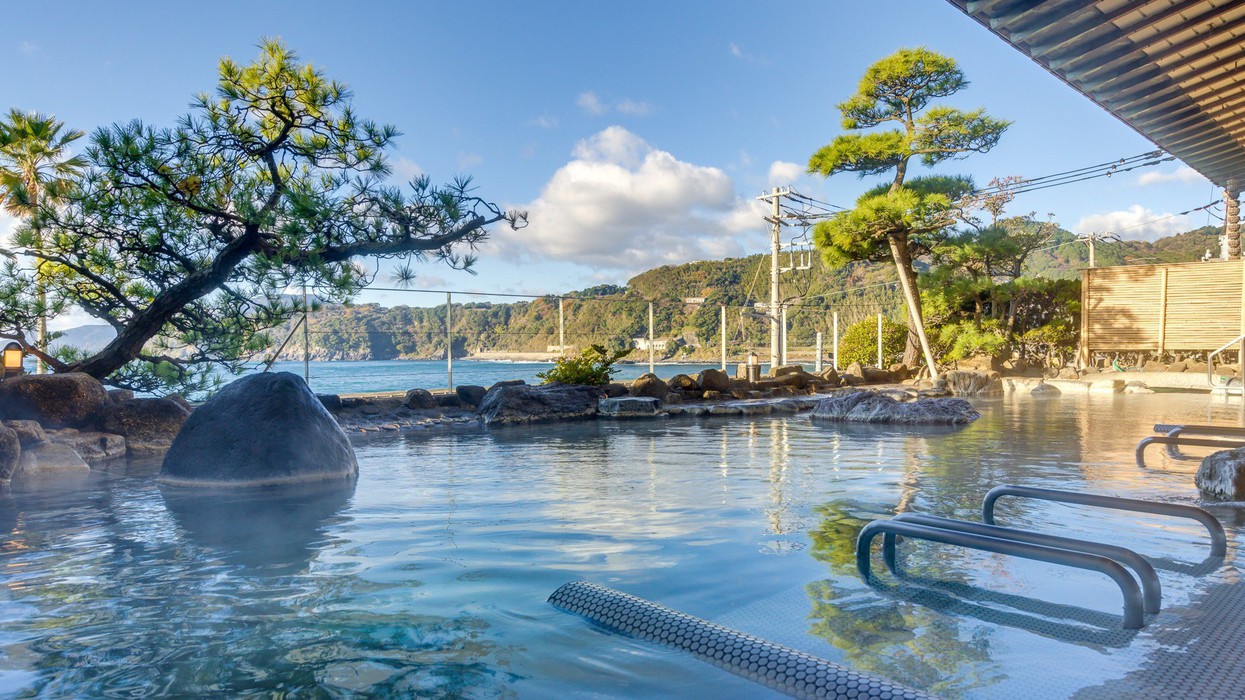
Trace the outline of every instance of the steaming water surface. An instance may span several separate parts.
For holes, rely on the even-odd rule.
[[[1225,565],[1198,577],[1163,568],[1164,612],[1139,634],[1119,633],[1120,593],[1102,575],[916,542],[903,542],[906,570],[945,589],[868,588],[854,572],[855,533],[868,520],[908,510],[979,520],[979,499],[991,485],[1006,482],[1193,503],[1192,462],[1172,462],[1154,449],[1150,470],[1132,464],[1132,447],[1158,421],[1241,425],[1240,406],[1205,396],[1161,395],[982,402],[983,419],[961,430],[836,428],[797,417],[568,424],[528,429],[418,433],[357,443],[361,475],[354,488],[270,496],[163,490],[153,483],[153,465],[132,465],[82,482],[5,495],[0,502],[0,693],[15,697],[215,696],[678,697],[765,697],[764,689],[675,652],[603,632],[544,603],[566,581],[585,578],[952,698],[1064,697],[1133,672],[1164,645],[1158,631],[1192,624],[1200,598],[1237,577],[1234,546]],[[1206,554],[1206,539],[1196,524],[1014,500],[1000,502],[1000,524],[1106,539],[1192,567]],[[1214,508],[1236,539],[1237,510]]]

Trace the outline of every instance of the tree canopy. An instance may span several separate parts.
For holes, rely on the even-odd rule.
[[[198,94],[189,113],[168,129],[135,122],[98,129],[84,155],[89,166],[60,207],[40,206],[30,225],[20,229],[15,242],[21,251],[56,268],[48,283],[51,294],[114,326],[118,336],[95,355],[47,359],[56,371],[81,371],[120,386],[151,390],[169,382],[194,389],[206,387],[208,363],[234,368],[271,344],[266,332],[298,312],[300,302],[286,291],[305,283],[327,302],[348,299],[377,274],[365,259],[398,259],[400,277],[410,277],[409,261],[433,259],[468,270],[489,226],[500,222],[518,228],[526,221],[524,212],[507,212],[477,196],[468,177],[437,187],[424,175],[401,188],[390,185],[386,155],[399,131],[355,115],[349,90],[300,58],[280,41],[263,41],[258,59],[246,65],[222,58],[215,92]],[[0,290],[21,287],[20,272],[10,267]],[[7,322],[0,332],[21,336],[24,329]],[[32,235],[44,231],[41,251]]]
[[[838,136],[811,156],[807,171],[828,177],[846,172],[864,176],[891,174],[890,181],[866,191],[851,210],[841,212],[816,227],[813,238],[828,264],[841,265],[854,260],[892,260],[897,267],[908,308],[910,334],[904,362],[915,366],[923,335],[913,258],[929,251],[956,221],[961,200],[974,190],[971,181],[962,177],[934,176],[908,178],[907,173],[912,158],[927,167],[992,149],[1010,123],[990,117],[981,109],[966,111],[933,103],[969,86],[955,60],[920,47],[902,49],[868,67],[853,96],[838,104],[842,128],[850,132]]]

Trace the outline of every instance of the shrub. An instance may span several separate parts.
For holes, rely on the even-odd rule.
[[[877,362],[877,318],[870,318],[856,323],[848,327],[839,341],[839,367],[845,367],[855,362],[871,366]],[[888,365],[900,362],[904,353],[907,337],[907,326],[884,317],[882,330],[883,342],[883,364]]]
[[[582,350],[578,355],[567,356],[557,359],[553,368],[537,375],[545,384],[557,382],[566,384],[589,385],[599,386],[608,384],[616,370],[611,366],[620,359],[630,353],[630,348],[611,352],[601,345],[592,345]]]

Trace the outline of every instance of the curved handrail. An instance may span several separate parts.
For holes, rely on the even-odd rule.
[[[1184,435],[1208,435],[1212,436],[1245,438],[1245,428],[1225,426],[1182,424],[1154,424],[1154,432],[1162,433],[1169,437],[1180,437]],[[1168,455],[1174,459],[1196,459],[1184,455],[1180,452],[1175,444],[1168,444],[1167,449]]]
[[[891,520],[876,520],[863,527],[857,542],[856,554],[858,571],[867,582],[870,577],[870,548],[873,538],[879,534],[890,533],[907,537],[975,549],[1100,572],[1112,578],[1119,587],[1124,598],[1123,613],[1123,627],[1127,629],[1139,629],[1144,626],[1143,597],[1137,582],[1121,564],[1104,556],[1046,546]]]
[[[893,517],[892,521],[908,522],[992,537],[1047,546],[1105,556],[1131,568],[1140,582],[1143,595],[1145,613],[1158,613],[1161,606],[1161,582],[1152,564],[1138,553],[1120,546],[1014,529],[917,513],[902,513]],[[890,571],[896,572],[894,553],[894,535],[886,534],[883,541],[883,557]]]
[[[1170,436],[1149,436],[1141,440],[1136,448],[1135,455],[1138,466],[1145,467],[1144,458],[1145,448],[1152,444],[1161,444],[1168,445],[1170,450],[1171,446],[1182,445],[1230,449],[1245,447],[1245,440],[1220,440],[1168,435]],[[1173,456],[1179,459],[1188,459],[1177,451]]]
[[[1226,556],[1226,534],[1222,525],[1215,517],[1205,510],[1192,506],[1106,496],[1076,492],[1011,485],[1001,485],[993,488],[984,496],[982,508],[983,522],[994,526],[994,505],[998,498],[1007,495],[1106,508],[1186,518],[1196,520],[1206,527],[1211,538],[1211,556],[1216,557]]]
[[[1219,388],[1227,388],[1231,382],[1223,384],[1216,384],[1214,380],[1214,360],[1215,356],[1245,340],[1245,334],[1242,334],[1207,355],[1207,381],[1212,390]]]

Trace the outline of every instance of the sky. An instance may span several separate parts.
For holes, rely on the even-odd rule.
[[[280,37],[305,60],[352,88],[356,113],[402,131],[390,160],[398,180],[425,173],[438,183],[469,174],[484,199],[529,212],[530,226],[515,233],[497,227],[481,250],[475,276],[433,262],[416,266],[415,288],[523,294],[559,293],[626,279],[654,266],[768,251],[768,231],[755,197],[774,185],[785,187],[845,207],[878,179],[844,174],[828,179],[804,174],[809,156],[842,132],[835,104],[849,97],[867,66],[901,47],[924,46],[957,59],[971,85],[945,102],[962,108],[980,107],[1013,123],[994,151],[942,164],[934,172],[971,175],[980,186],[1000,176],[1038,177],[1147,152],[1155,146],[942,0],[796,1],[782,3],[529,0],[525,2],[216,2],[210,3],[66,3],[53,22],[36,2],[7,7],[0,31],[0,58],[7,67],[0,89],[0,108],[43,111],[85,131],[133,119],[165,127],[187,112],[193,94],[214,89],[219,58],[250,62],[262,37]],[[1155,167],[1019,196],[1009,213],[1036,212],[1075,232],[1112,231],[1124,238],[1152,239],[1215,222],[1205,212],[1172,216],[1220,198],[1207,180],[1176,161]],[[439,303],[444,295],[366,290],[358,301],[418,305]],[[395,286],[384,268],[374,286]],[[0,236],[14,224],[0,214]],[[82,323],[75,313],[55,325]]]

